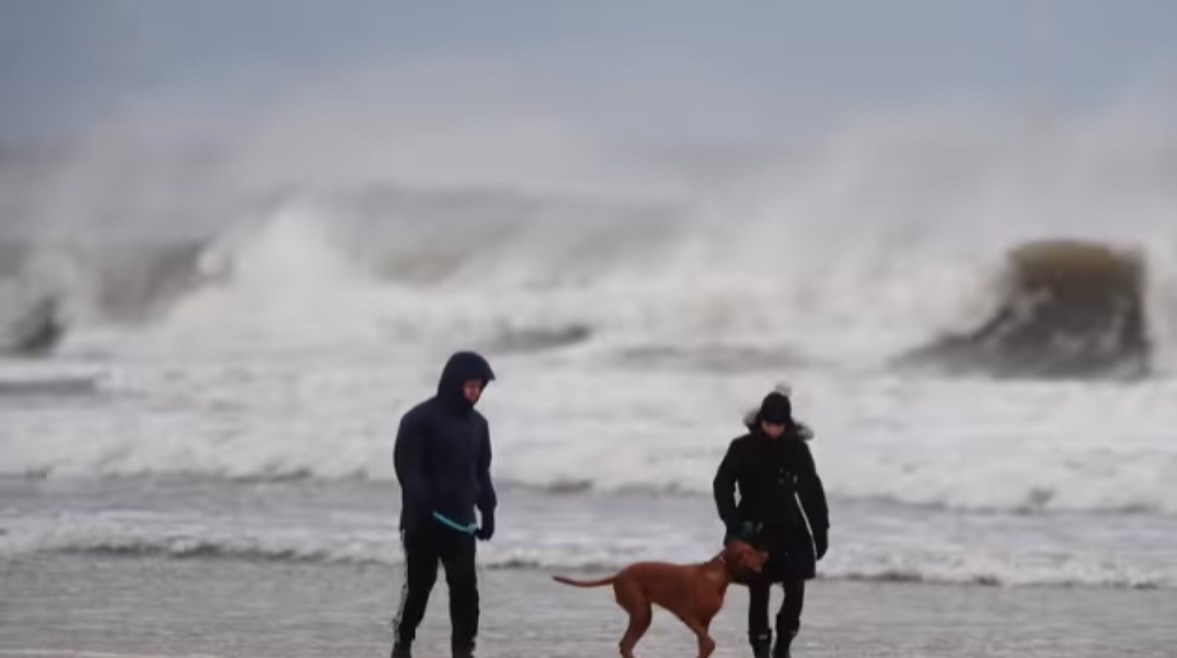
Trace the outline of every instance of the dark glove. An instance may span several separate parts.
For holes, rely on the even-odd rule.
[[[495,528],[495,517],[493,511],[483,511],[481,514],[481,525],[475,532],[475,537],[480,540],[485,541],[490,540],[494,534]]]
[[[828,550],[828,529],[823,529],[821,530],[817,530],[814,537],[816,552],[816,556],[818,560],[822,559]]]
[[[760,529],[761,524],[750,521],[735,521],[727,524],[727,535],[725,539],[725,544],[732,539],[737,539],[747,542],[755,538]]]

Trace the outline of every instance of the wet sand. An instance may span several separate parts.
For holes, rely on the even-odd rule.
[[[391,640],[390,619],[400,591],[400,569],[387,566],[199,558],[182,559],[134,556],[45,555],[0,561],[0,656],[156,656],[335,657],[386,656]],[[798,658],[845,656],[1081,657],[1174,656],[1177,638],[1177,591],[1092,588],[1018,588],[889,582],[817,581],[810,586],[802,632],[794,653]],[[478,655],[482,658],[533,656],[592,658],[616,655],[616,643],[626,622],[607,589],[579,590],[552,583],[545,572],[530,570],[484,570],[480,572],[483,600],[483,620]],[[674,617],[662,612],[638,648],[638,656],[653,658],[693,656],[694,638]],[[735,586],[713,628],[718,656],[747,656],[742,619],[747,593]],[[440,578],[414,653],[420,658],[448,655],[447,601]]]

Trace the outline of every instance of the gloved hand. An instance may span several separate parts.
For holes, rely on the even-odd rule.
[[[828,550],[828,529],[821,529],[815,531],[814,539],[816,551],[816,556],[818,560],[822,559]]]
[[[475,537],[480,540],[486,541],[492,538],[495,530],[495,516],[493,511],[483,511],[481,514],[481,525],[475,532]]]
[[[738,539],[746,542],[755,538],[760,529],[761,524],[751,521],[733,521],[726,526],[727,535],[725,539],[725,543],[732,539]]]

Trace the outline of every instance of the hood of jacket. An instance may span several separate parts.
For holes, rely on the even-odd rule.
[[[484,386],[494,379],[495,375],[486,359],[478,353],[466,351],[453,354],[443,368],[437,387],[437,398],[447,406],[459,410],[470,410],[475,404],[466,399],[462,388],[466,382],[474,380],[481,381]]]

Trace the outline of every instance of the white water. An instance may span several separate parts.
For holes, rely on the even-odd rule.
[[[101,483],[64,482],[33,485],[0,480],[10,502],[0,514],[0,557],[15,558],[46,552],[91,555],[151,556],[317,563],[400,564],[392,502],[397,497],[394,487],[374,483],[264,482],[139,479]],[[1013,585],[1076,585],[1118,587],[1177,588],[1177,561],[1168,548],[1177,526],[1173,518],[1142,515],[1089,515],[959,514],[949,511],[841,501],[835,504],[834,549],[820,566],[823,577]],[[500,532],[479,549],[480,564],[488,568],[523,568],[549,571],[614,570],[636,560],[703,561],[715,552],[721,530],[708,499],[679,496],[546,494],[506,487],[501,493]]]
[[[391,479],[391,439],[399,414],[432,391],[439,366],[451,350],[482,348],[501,376],[486,396],[500,481],[552,489],[704,494],[727,441],[740,432],[739,416],[778,380],[794,384],[799,415],[818,430],[814,450],[829,492],[839,501],[870,500],[959,511],[1011,514],[1081,512],[1093,517],[1127,511],[1164,518],[1177,513],[1177,380],[1172,379],[1177,273],[1177,134],[1157,107],[1131,107],[1066,121],[1035,150],[973,117],[874,117],[698,183],[684,161],[644,163],[569,146],[566,166],[540,166],[561,153],[512,151],[513,166],[495,173],[493,161],[440,180],[424,175],[447,164],[435,158],[416,178],[399,153],[382,187],[358,175],[348,182],[294,173],[251,179],[259,190],[298,188],[275,203],[252,204],[207,181],[194,192],[165,187],[181,207],[186,193],[215,192],[225,216],[208,220],[212,238],[193,268],[200,283],[170,299],[163,313],[133,324],[111,322],[102,312],[81,264],[62,280],[78,327],[52,360],[1,365],[0,473],[57,479],[182,473],[215,478]],[[894,374],[884,364],[897,353],[974,323],[992,307],[1003,256],[1024,239],[1086,237],[1142,250],[1150,269],[1149,323],[1157,348],[1158,375],[1136,383],[1000,381]],[[1100,571],[1099,551],[1027,565],[979,549],[936,577],[983,580],[995,568],[1002,582],[1174,582],[1169,566],[1157,566],[1142,577]],[[136,521],[70,518],[64,535],[30,529],[32,546],[173,546]],[[203,521],[188,536],[226,551],[349,554],[350,548],[247,532]],[[914,541],[896,554],[844,553],[828,568],[843,575],[933,573],[938,557],[922,564]],[[249,172],[290,152],[273,150],[292,130],[257,134],[235,155],[234,172]],[[587,564],[615,549],[582,537],[560,564]],[[92,150],[65,174],[106,190]],[[537,338],[587,327],[588,339],[542,350]],[[604,172],[613,156],[629,176],[587,177],[594,185],[567,185],[584,171]],[[93,382],[49,392],[38,382]],[[365,557],[387,534],[353,548]],[[512,148],[487,136],[480,149]],[[70,211],[86,216],[83,192]],[[506,550],[499,561],[527,560]]]

